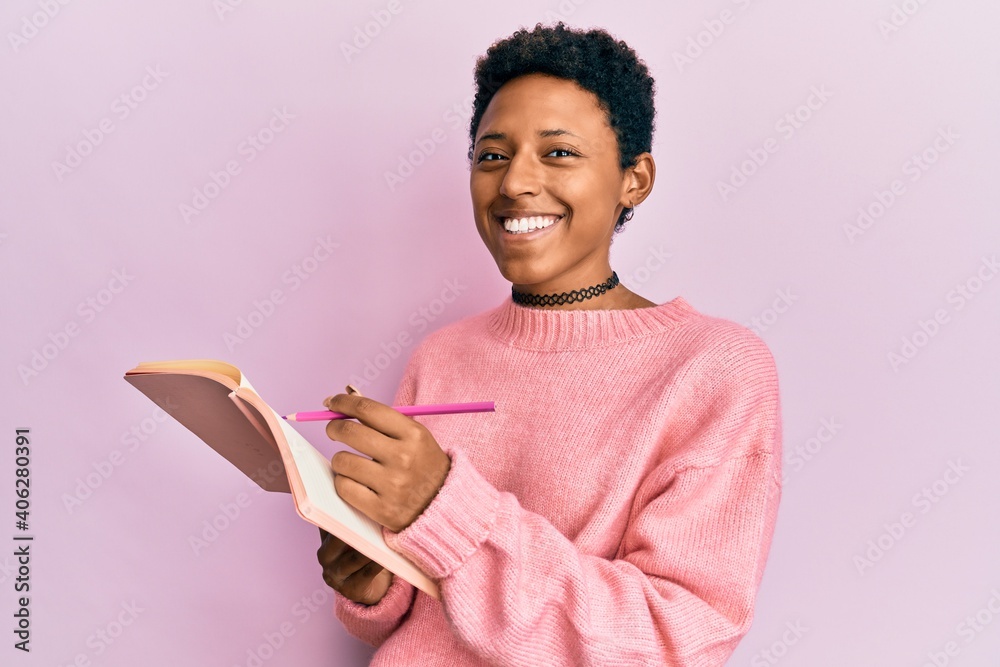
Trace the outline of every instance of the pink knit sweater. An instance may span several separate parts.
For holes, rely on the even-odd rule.
[[[418,417],[453,461],[445,483],[425,511],[399,534],[382,528],[388,544],[408,557],[441,585],[440,602],[397,577],[380,603],[366,607],[335,593],[335,613],[351,635],[379,648],[370,665],[466,666],[722,666],[751,625],[755,597],[767,558],[781,493],[781,423],[776,366],[767,345],[743,325],[699,313],[681,297],[654,307],[629,310],[565,311],[523,307],[507,297],[501,306],[447,326],[427,336],[412,354],[393,404],[495,400],[495,413]]]

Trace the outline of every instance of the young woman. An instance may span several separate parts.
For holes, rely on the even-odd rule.
[[[723,665],[749,628],[781,497],[781,427],[776,365],[765,343],[742,325],[700,313],[681,297],[659,305],[621,286],[608,261],[611,240],[653,188],[654,80],[632,50],[602,30],[578,31],[559,25],[519,31],[492,46],[477,64],[475,105],[470,129],[471,195],[478,231],[513,293],[498,306],[429,334],[412,353],[393,404],[495,400],[496,413],[420,417],[420,423],[366,397],[337,393],[324,405],[359,419],[330,421],[327,435],[373,458],[340,451],[330,461],[341,497],[384,526],[385,540],[440,584],[441,600],[433,599],[325,533],[318,554],[325,582],[336,591],[335,614],[351,634],[378,648],[371,665],[675,665]]]

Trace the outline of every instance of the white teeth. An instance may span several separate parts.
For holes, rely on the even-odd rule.
[[[525,233],[550,226],[558,220],[561,216],[534,216],[520,219],[503,219],[503,223],[506,230],[511,233]]]

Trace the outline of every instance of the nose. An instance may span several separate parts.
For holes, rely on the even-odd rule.
[[[538,195],[540,180],[537,161],[533,161],[533,156],[527,152],[521,152],[510,159],[508,166],[500,187],[500,194],[510,199],[515,199],[522,195]]]

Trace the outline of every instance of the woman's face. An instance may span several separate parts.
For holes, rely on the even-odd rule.
[[[470,184],[477,229],[503,276],[520,291],[539,294],[569,291],[601,283],[610,277],[609,248],[614,225],[625,205],[644,196],[636,196],[631,170],[620,171],[617,139],[594,95],[568,80],[541,74],[528,74],[507,82],[493,96],[481,120],[474,145]],[[525,234],[511,234],[502,223],[508,218],[547,216],[559,216],[553,225]]]

